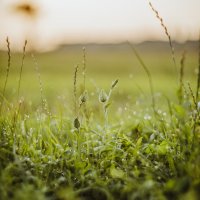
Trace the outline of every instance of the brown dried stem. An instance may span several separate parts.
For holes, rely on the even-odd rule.
[[[149,5],[154,13],[155,13],[156,17],[160,22],[160,23],[164,30],[166,35],[168,38],[169,43],[171,51],[171,53],[173,61],[176,71],[176,72],[178,75],[177,71],[177,67],[175,57],[175,53],[171,38],[171,37],[168,30],[166,25],[164,23],[163,19],[160,15],[159,13],[154,7],[150,1],[149,0]]]

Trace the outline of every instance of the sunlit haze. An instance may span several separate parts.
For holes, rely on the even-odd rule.
[[[163,30],[158,20],[150,8],[147,0],[66,0],[62,1],[46,0],[23,1],[21,0],[0,0],[0,49],[5,48],[5,37],[9,37],[14,49],[20,48],[24,40],[27,38],[35,49],[47,50],[55,47],[61,44],[84,43],[112,43],[123,42],[128,40],[134,42],[139,42],[147,40],[167,40]],[[194,40],[198,39],[200,27],[200,0],[159,0],[161,1],[151,0],[154,7],[158,10],[170,32],[172,39],[181,42],[188,40]],[[33,16],[26,16],[19,12],[13,11],[12,7],[25,2],[31,2],[37,9],[37,13]]]

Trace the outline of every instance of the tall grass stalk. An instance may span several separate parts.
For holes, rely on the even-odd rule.
[[[191,86],[189,82],[186,84],[188,84],[188,88],[189,88],[190,95],[192,98],[193,102],[195,106],[195,109],[198,110],[198,105],[193,91]]]
[[[17,108],[14,112],[13,118],[12,125],[11,129],[13,137],[13,150],[14,160],[18,159],[17,158],[16,149],[16,129],[17,121],[19,114],[22,103],[22,100],[20,100],[19,99]]]
[[[149,0],[149,5],[152,10],[155,14],[157,19],[159,20],[161,25],[163,28],[166,35],[168,39],[171,51],[171,53],[172,57],[176,72],[177,75],[178,73],[175,57],[175,52],[174,47],[172,43],[171,37],[167,28],[167,27],[164,22],[162,17],[161,17],[159,13],[154,7],[150,1]]]
[[[18,84],[17,95],[18,104],[17,108],[14,113],[13,118],[12,128],[11,128],[13,136],[13,141],[14,139],[13,146],[13,153],[15,157],[16,160],[16,131],[17,119],[18,119],[21,106],[22,102],[19,98],[19,94],[21,83],[22,73],[24,64],[26,49],[27,44],[27,40],[26,39],[24,44],[23,51],[22,62],[21,64],[19,78]]]
[[[136,50],[131,43],[128,43],[130,46],[133,52],[141,65],[145,72],[148,78],[149,82],[150,91],[151,93],[152,105],[154,113],[154,114],[158,113],[156,111],[156,106],[154,94],[154,90],[152,78],[151,74],[148,68],[144,62],[143,61],[141,57],[137,51]]]
[[[85,92],[86,86],[86,49],[87,48],[83,47],[83,92]]]
[[[108,103],[109,98],[108,100],[108,96],[104,90],[101,90],[99,94],[99,102],[102,103],[102,106],[104,114],[104,127],[105,131],[106,131],[108,123],[108,115],[107,110],[108,106],[106,105],[110,105]]]
[[[21,65],[20,70],[19,79],[18,84],[17,95],[18,101],[19,99],[19,95],[21,84],[22,73],[24,64],[25,57],[26,51],[27,41],[26,39],[24,45],[23,49],[23,53]]]
[[[79,109],[77,99],[77,79],[79,66],[77,64],[75,67],[73,82],[73,86],[74,102],[74,111],[75,117],[74,122],[74,126],[78,131],[79,133],[80,129],[79,114]]]
[[[199,35],[199,43],[198,58],[198,70],[197,81],[196,96],[196,101],[198,101],[199,94],[200,82],[200,32]]]
[[[183,86],[184,71],[185,64],[186,52],[184,51],[182,55],[181,62],[180,60],[180,65],[179,80],[179,84],[178,95],[179,103],[181,104],[183,100],[183,88],[184,84]]]
[[[31,55],[34,63],[35,71],[37,75],[38,81],[39,83],[40,95],[42,110],[45,112],[49,113],[46,98],[45,100],[43,89],[43,85],[40,72],[39,70],[39,66],[37,61],[33,53]]]
[[[108,108],[111,104],[110,100],[112,92],[113,92],[113,90],[116,86],[118,82],[118,79],[116,79],[116,80],[112,82],[108,95],[106,93],[104,90],[101,90],[99,94],[99,102],[102,103],[104,115],[104,126],[105,132],[106,132],[108,125]]]
[[[8,80],[10,70],[11,62],[11,55],[10,42],[8,37],[6,38],[7,48],[8,59],[7,63],[6,76],[6,77],[3,88],[2,95],[2,99],[3,97],[1,104],[0,110],[0,114],[1,114],[4,102],[6,88]]]
[[[86,102],[87,104],[88,94],[86,88],[86,48],[84,47],[82,48],[83,52],[83,62],[82,60],[83,67],[82,71],[83,79],[83,84],[82,93],[80,99],[79,109],[81,109],[82,105],[83,107],[83,111],[87,124],[89,120],[89,115],[87,110],[87,106]]]
[[[190,91],[190,96],[191,96],[195,107],[193,119],[194,123],[193,122],[193,127],[192,134],[193,132],[192,136],[192,140],[191,149],[193,150],[196,137],[196,132],[197,122],[199,117],[199,113],[198,104],[195,97],[194,93],[191,87],[190,83],[188,83],[189,93]]]
[[[79,66],[77,64],[75,67],[74,76],[73,83],[73,87],[74,101],[74,111],[76,118],[78,114],[77,101],[77,78]]]

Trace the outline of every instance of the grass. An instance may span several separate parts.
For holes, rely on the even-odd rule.
[[[168,67],[172,64],[168,57],[168,52],[162,54],[158,57],[152,57],[155,52],[138,49],[144,55],[135,57],[131,51],[118,49],[119,45],[114,51],[106,51],[99,49],[90,56],[90,46],[82,51],[78,49],[32,56],[27,53],[26,58],[22,58],[24,74],[20,73],[20,97],[24,97],[19,104],[17,96],[19,90],[18,71],[20,64],[20,55],[12,53],[12,67],[10,68],[9,79],[4,96],[0,103],[4,103],[0,117],[0,193],[1,199],[39,199],[43,200],[56,199],[68,200],[87,199],[185,199],[197,200],[200,194],[200,160],[199,109],[195,86],[200,78],[194,74],[194,70],[198,65],[198,60],[195,51],[188,52],[186,57],[180,55],[180,81],[178,85],[173,71],[169,71]],[[149,82],[142,68],[140,58],[148,65],[148,72],[152,78],[151,82],[155,90],[149,91]],[[2,66],[5,66],[6,61],[5,54],[1,52]],[[181,102],[176,92],[181,89]],[[75,62],[70,66],[75,58],[84,62]],[[49,110],[44,109],[44,99]],[[110,66],[110,68],[104,68],[103,63]],[[152,105],[152,95],[154,99],[155,108]],[[125,70],[120,69],[124,62]],[[79,67],[72,68],[77,63]]]
[[[172,61],[165,43],[147,43],[131,46],[126,44],[114,45],[88,45],[81,50],[80,46],[63,47],[59,51],[33,55],[26,52],[27,40],[24,45],[22,56],[11,51],[9,39],[6,40],[7,48],[7,57],[5,52],[0,52],[1,79],[0,84],[2,85],[0,119],[0,199],[24,200],[28,199],[49,200],[110,200],[115,199],[126,200],[155,199],[178,199],[197,200],[200,195],[200,133],[199,108],[200,62],[197,58],[197,44],[190,42],[181,45],[174,43],[162,18],[153,5],[149,2],[150,7],[163,28],[169,42]],[[177,48],[176,59],[180,57],[180,71],[175,58],[174,47]],[[177,71],[179,71],[179,80],[177,84]],[[176,69],[176,74],[172,68],[173,64]],[[187,54],[183,53],[187,48]]]
[[[149,91],[149,85],[142,68],[128,45],[92,46],[86,46],[87,52],[87,69],[88,75],[86,83],[89,90],[93,92],[95,89],[95,85],[99,88],[105,88],[109,87],[111,81],[119,77],[120,81],[116,94],[121,93],[125,93],[120,98],[126,97],[130,94],[137,96],[141,94],[141,90],[148,95]],[[46,53],[35,55],[37,61],[43,84],[44,92],[48,99],[48,103],[51,105],[56,102],[55,99],[64,94],[68,100],[73,89],[73,81],[74,65],[78,64],[82,66],[83,54],[80,46],[74,47],[72,46],[65,49],[51,53]],[[137,51],[139,52],[143,60],[148,66],[149,70],[151,73],[154,84],[155,93],[160,92],[165,92],[171,96],[173,96],[177,86],[176,79],[174,72],[173,63],[171,59],[167,43],[162,45],[156,44],[151,45],[147,43],[145,46],[140,45],[136,46]],[[40,100],[38,79],[35,70],[35,62],[33,61],[32,56],[27,53],[25,60],[25,65],[23,69],[20,92],[23,97],[34,104]],[[190,47],[189,44],[184,45],[176,45],[177,52],[177,60],[181,59],[182,52],[184,48],[187,50],[185,65],[185,81],[190,81],[193,86],[196,79],[195,69],[198,65],[197,53],[196,52],[198,46]],[[18,83],[17,81],[21,63],[21,55],[12,53],[12,57],[13,61],[10,69],[8,86],[7,84],[6,97],[10,100],[15,97]],[[1,62],[0,65],[4,72],[7,65],[7,53],[1,52],[0,57]],[[5,73],[0,76],[2,77],[0,80],[2,86],[4,83]],[[159,57],[157,55],[159,51]]]
[[[160,15],[150,2],[148,3],[162,26],[169,41],[172,59],[170,59],[169,50],[166,43],[147,43],[131,46],[126,44],[114,45],[88,45],[81,50],[80,46],[72,46],[64,47],[55,52],[42,53],[34,55],[26,52],[26,42],[25,42],[22,55],[12,52],[8,37],[6,41],[7,53],[0,51],[0,60],[1,74],[0,85],[2,85],[0,119],[0,199],[27,200],[110,200],[114,199],[125,200],[155,199],[164,200],[172,199],[189,200],[198,200],[200,195],[200,121],[199,111],[200,63],[200,46],[196,43],[188,42],[184,44],[177,44],[172,41],[170,34]],[[180,68],[176,61],[180,60]],[[177,67],[174,74],[173,67]],[[174,48],[176,48],[176,60]]]

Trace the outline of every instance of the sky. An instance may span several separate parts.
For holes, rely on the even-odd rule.
[[[141,42],[147,40],[168,40],[158,20],[148,5],[148,0],[56,0],[0,0],[0,49],[7,47],[4,39],[8,36],[14,49],[20,49],[25,39],[28,39],[33,48],[40,50],[49,50],[61,44],[86,43],[115,43],[127,41],[136,42]],[[177,40],[179,42],[183,42],[187,40],[194,40],[198,39],[200,30],[200,0],[151,0],[153,6],[158,10],[164,21],[173,40]],[[33,18],[26,16],[19,12],[14,12],[14,8],[17,4],[21,4],[24,2],[29,3],[33,3],[38,9],[37,15]]]

